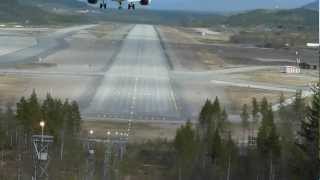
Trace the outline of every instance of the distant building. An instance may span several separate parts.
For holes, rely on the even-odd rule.
[[[280,72],[283,73],[300,73],[301,71],[299,67],[293,66],[281,66],[280,68]]]

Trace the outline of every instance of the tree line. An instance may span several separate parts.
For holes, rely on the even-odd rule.
[[[50,177],[54,179],[62,179],[66,178],[70,179],[78,177],[80,178],[85,171],[83,162],[85,158],[84,148],[79,139],[81,126],[81,117],[78,104],[74,101],[64,100],[53,98],[49,93],[43,101],[39,100],[35,91],[28,97],[22,97],[17,103],[14,110],[13,106],[8,104],[4,110],[0,108],[0,179],[17,179],[19,175],[20,178],[31,177],[32,173],[32,151],[31,136],[37,134],[41,134],[40,121],[45,121],[44,134],[54,136],[54,142],[50,148],[51,158],[51,164],[49,168]]]
[[[303,99],[300,90],[296,93],[294,103],[286,107],[284,94],[279,97],[279,108],[275,112],[268,99],[264,98],[260,101],[253,97],[251,104],[244,104],[240,113],[241,124],[231,123],[226,109],[221,104],[218,97],[213,100],[207,100],[201,109],[197,123],[188,122],[178,129],[173,141],[155,142],[150,142],[143,145],[130,143],[125,160],[120,164],[132,173],[140,172],[138,164],[143,163],[142,167],[146,168],[159,167],[163,170],[164,179],[193,180],[202,179],[223,180],[289,180],[316,179],[319,175],[319,131],[320,109],[320,89],[314,88],[314,96],[309,100]],[[49,169],[50,179],[81,179],[87,175],[88,169],[86,165],[85,146],[78,140],[81,128],[81,119],[78,104],[74,101],[55,99],[49,93],[44,100],[40,101],[34,91],[29,98],[22,97],[16,105],[16,109],[11,105],[0,111],[0,180],[20,179],[17,177],[31,177],[32,173],[31,140],[30,135],[39,134],[41,130],[39,124],[41,120],[46,121],[45,133],[54,136],[54,143],[51,150],[52,161]],[[97,167],[102,159],[101,153],[97,152]],[[120,167],[120,179],[127,174]]]
[[[320,110],[320,88],[314,88],[314,94],[309,103],[301,96],[301,91],[297,91],[293,104],[285,107],[285,98],[283,94],[280,97],[278,110],[276,112],[272,110],[271,103],[265,97],[259,102],[254,97],[250,106],[246,104],[242,106],[242,112],[240,113],[242,133],[241,142],[234,142],[236,134],[233,133],[228,122],[228,117],[225,108],[221,108],[218,97],[213,101],[207,100],[201,110],[199,117],[198,123],[193,124],[188,122],[177,130],[173,145],[177,157],[176,168],[176,179],[183,180],[190,179],[194,180],[198,179],[255,180],[290,180],[315,179],[319,178],[319,132]]]

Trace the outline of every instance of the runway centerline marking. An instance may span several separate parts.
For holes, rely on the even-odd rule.
[[[105,74],[100,87],[98,88],[90,106],[84,111],[88,114],[108,114],[121,116],[121,118],[133,118],[137,119],[141,118],[146,119],[157,118],[158,120],[163,119],[174,119],[179,118],[178,107],[171,84],[168,69],[166,57],[162,48],[157,34],[153,26],[147,25],[136,25],[129,33],[127,37],[123,42],[123,45],[117,57],[112,65]],[[111,93],[115,91],[116,93]]]

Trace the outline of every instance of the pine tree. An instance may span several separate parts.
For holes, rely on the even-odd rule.
[[[237,157],[238,151],[238,150],[236,145],[232,139],[231,135],[230,131],[228,134],[228,138],[226,143],[225,144],[225,149],[227,165],[227,180],[230,180],[232,176],[231,177],[232,171],[232,165],[231,167],[233,160],[234,162]]]
[[[267,99],[265,98],[267,97],[264,97],[261,102],[260,107],[260,114],[261,112],[262,116],[266,116],[268,113],[269,104]]]
[[[284,141],[292,142],[294,137],[292,127],[292,122],[290,122],[290,120],[288,116],[288,112],[287,109],[284,104],[285,100],[284,94],[282,93],[281,93],[279,101],[279,110],[278,112],[280,121],[279,124],[279,128],[281,136]]]
[[[228,121],[228,115],[226,111],[226,108],[224,108],[221,113],[221,119],[219,125],[218,123],[218,128],[222,131],[224,131],[227,125]]]
[[[194,146],[196,142],[195,141],[195,132],[192,128],[192,124],[189,122],[186,123],[186,124],[181,127],[177,130],[174,142],[174,146],[179,156],[181,156],[183,160],[188,161],[190,161],[192,158],[195,152],[195,146]]]
[[[6,106],[6,110],[4,114],[4,116],[7,122],[7,130],[10,141],[10,144],[12,147],[14,142],[13,142],[15,138],[13,137],[17,136],[18,132],[18,126],[15,115],[14,114],[13,110],[10,104],[7,104]]]
[[[265,166],[260,168],[264,169],[269,169],[267,174],[264,175],[268,177],[270,178],[268,179],[273,179],[274,175],[274,162],[280,155],[281,148],[280,147],[280,142],[279,137],[277,133],[276,127],[274,123],[274,119],[272,110],[271,105],[264,113],[262,121],[261,127],[259,128],[257,140],[257,147]]]
[[[265,155],[268,154],[272,153],[274,155],[279,155],[280,150],[280,146],[279,137],[277,133],[276,127],[274,123],[274,118],[273,113],[271,108],[272,107],[268,108],[268,113],[263,116],[261,127],[259,128],[257,140],[257,145],[260,152],[260,153]]]
[[[243,139],[245,142],[246,131],[250,124],[249,121],[250,116],[248,112],[248,108],[247,104],[244,104],[242,108],[242,113],[240,115],[242,124],[243,132]]]
[[[211,158],[213,163],[215,163],[216,160],[221,156],[222,150],[222,142],[220,134],[218,130],[217,129],[214,133],[212,140],[211,147],[211,153],[210,151]]]
[[[26,133],[27,133],[31,132],[32,128],[32,124],[28,116],[28,104],[25,98],[26,97],[22,97],[18,103],[17,102],[16,108],[17,106],[16,115],[17,119],[21,125],[22,125],[25,132]]]
[[[2,110],[0,110],[0,151],[1,151],[3,146],[5,142],[5,132],[4,123],[4,119],[2,114]]]
[[[208,125],[210,121],[210,117],[211,119],[210,114],[212,105],[211,101],[207,99],[204,105],[201,110],[199,117],[199,122],[202,127],[203,125],[203,127]]]
[[[40,103],[39,103],[37,95],[35,91],[34,89],[29,99],[28,100],[27,107],[26,107],[28,115],[29,123],[31,123],[32,130],[35,131],[40,131],[39,123],[42,119],[42,115],[40,107]]]
[[[221,111],[220,102],[218,98],[219,97],[216,97],[214,102],[213,103],[212,108],[214,112],[219,112],[220,114]]]
[[[74,134],[78,134],[80,132],[81,120],[81,116],[80,112],[79,107],[76,101],[73,101],[71,105],[72,120],[73,124],[73,130]]]
[[[252,98],[252,113],[251,111],[253,122],[256,124],[258,122],[259,118],[259,110],[260,112],[259,107],[259,105],[256,98]]]
[[[309,179],[315,179],[319,177],[319,164],[320,166],[319,159],[319,132],[320,110],[320,88],[318,87],[313,89],[314,93],[311,104],[307,109],[307,114],[306,118],[301,121],[301,129],[299,133],[299,134],[301,138],[300,142],[298,144],[299,148],[304,152],[304,166],[309,168],[305,169],[306,173],[304,178]]]
[[[298,92],[297,90],[295,97],[292,107],[292,111],[294,115],[292,117],[294,121],[294,125],[295,129],[298,129],[301,124],[300,124],[304,119],[304,118],[306,115],[306,106],[303,98],[302,97],[302,92],[300,89]]]
[[[209,136],[211,136],[212,138],[213,133],[218,129],[220,132],[219,125],[220,123],[221,125],[221,113],[222,115],[221,110],[220,102],[218,98],[219,97],[216,97],[212,105],[211,112],[212,113],[211,116],[211,120],[209,128]]]
[[[182,126],[177,130],[176,135],[174,141],[174,148],[175,148],[178,160],[179,175],[179,179],[181,179],[183,174],[187,174],[187,171],[183,171],[183,169],[188,169],[192,167],[192,163],[195,157],[197,149],[196,136],[195,132],[192,127],[192,125],[189,121],[184,125]]]

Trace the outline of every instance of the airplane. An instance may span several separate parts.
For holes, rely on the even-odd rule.
[[[128,4],[128,10],[133,9],[131,10],[135,10],[135,6],[137,2],[138,3],[143,6],[146,6],[150,4],[151,2],[151,0],[112,0],[110,1],[118,2],[119,6],[119,9],[122,9],[122,6],[124,2],[127,2]],[[87,0],[88,3],[91,4],[96,4],[100,1],[100,8],[102,8],[106,9],[107,7],[107,0]]]

